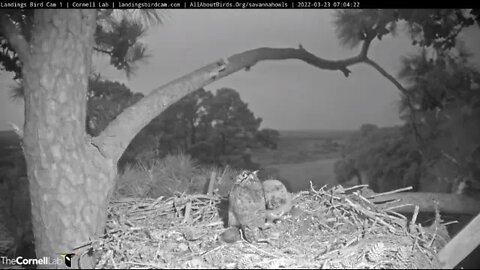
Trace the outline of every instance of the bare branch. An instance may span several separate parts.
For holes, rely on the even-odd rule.
[[[351,71],[346,67],[360,63],[367,63],[371,65],[391,81],[403,92],[408,94],[406,90],[390,75],[377,64],[366,57],[369,47],[374,36],[367,35],[362,46],[360,53],[353,57],[335,61],[320,58],[309,52],[300,45],[299,48],[258,48],[233,55],[227,59],[212,63],[156,89],[132,106],[125,110],[112,121],[98,137],[94,138],[92,142],[101,152],[105,156],[117,162],[128,145],[135,135],[155,117],[181,98],[189,93],[242,69],[248,69],[261,61],[295,59],[303,61],[320,69],[333,70],[340,70],[347,78]]]
[[[363,61],[366,63],[370,65],[374,68],[381,74],[394,84],[405,96],[408,96],[408,91],[391,75],[387,72],[375,62],[372,60],[368,58],[367,58]]]
[[[9,42],[15,50],[19,57],[22,62],[24,62],[28,59],[29,55],[29,45],[23,36],[18,28],[9,17],[7,14],[4,13],[0,15],[0,19],[1,25],[0,29]]]
[[[411,97],[409,92],[391,75],[387,72],[375,62],[367,57],[366,57],[364,61],[366,63],[370,65],[374,68],[391,82],[400,90],[407,100],[407,104],[410,110],[411,114],[410,113],[412,126],[417,139],[422,140],[422,138],[418,130],[418,128],[415,122],[415,109],[412,103]]]
[[[350,72],[346,66],[362,62],[364,56],[358,56],[338,61],[325,60],[314,55],[301,47],[297,49],[291,48],[260,48],[233,55],[227,59],[209,64],[193,72],[171,82],[154,90],[148,95],[134,105],[126,109],[113,121],[108,126],[100,135],[91,141],[101,151],[104,156],[111,158],[116,162],[136,134],[155,117],[171,105],[187,94],[224,77],[243,69],[251,67],[260,61],[273,60],[298,59],[310,64],[320,69],[335,70],[341,70],[346,77]]]

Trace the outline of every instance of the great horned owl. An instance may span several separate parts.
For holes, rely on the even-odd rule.
[[[229,226],[233,226],[240,227],[243,232],[245,239],[250,242],[257,242],[260,237],[260,234],[265,224],[266,210],[265,196],[263,186],[257,176],[257,171],[252,172],[248,171],[243,171],[237,178],[229,196],[229,211],[228,220]]]
[[[267,210],[266,217],[267,221],[272,222],[280,218],[291,210],[293,206],[292,203],[292,199],[291,195],[288,191],[285,186],[281,181],[274,179],[266,180],[262,183],[264,189],[266,205]]]

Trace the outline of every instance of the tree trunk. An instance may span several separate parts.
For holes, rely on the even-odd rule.
[[[115,162],[102,156],[98,150],[90,144],[89,139],[85,131],[86,109],[88,76],[90,72],[93,39],[96,23],[96,10],[52,10],[40,9],[35,11],[35,24],[28,57],[23,62],[25,97],[24,153],[25,153],[32,205],[32,220],[34,231],[37,257],[61,258],[58,253],[77,253],[73,258],[73,265],[78,267],[79,251],[72,250],[97,234],[102,234],[106,220],[106,207],[112,191],[116,169]]]
[[[359,63],[369,64],[398,87],[408,98],[408,92],[389,74],[366,56],[373,36],[364,40],[360,53],[356,56],[341,60],[333,61],[316,57],[301,46],[297,49],[290,48],[284,49],[260,48],[240,53],[212,63],[156,89],[134,105],[126,109],[110,123],[100,135],[90,140],[85,131],[87,83],[90,70],[96,15],[96,10],[55,10],[37,9],[35,13],[35,23],[31,40],[26,40],[12,21],[4,13],[0,26],[22,61],[25,96],[25,107],[24,146],[32,205],[32,211],[37,257],[57,258],[59,253],[79,253],[75,247],[102,233],[106,218],[106,207],[112,191],[116,172],[116,163],[134,136],[156,116],[187,94],[242,69],[248,69],[261,61],[295,59],[301,60],[320,69],[339,70],[347,77],[350,72],[348,66]],[[223,142],[223,153],[228,145],[225,136]]]

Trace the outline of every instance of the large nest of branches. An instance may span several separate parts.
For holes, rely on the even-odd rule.
[[[107,233],[100,238],[85,245],[76,251],[77,254],[90,252],[97,260],[96,268],[362,268],[366,269],[389,268],[437,268],[441,267],[435,255],[449,241],[446,227],[440,224],[440,218],[438,214],[434,224],[425,228],[415,222],[415,217],[411,220],[395,212],[386,205],[373,204],[369,199],[379,196],[365,187],[353,189],[338,186],[330,189],[322,188],[316,191],[312,186],[310,191],[294,194],[294,209],[266,230],[269,240],[265,242],[252,243],[242,240],[229,244],[221,241],[220,236],[226,229],[227,199],[217,196],[180,194],[171,198],[143,199],[123,199],[111,202],[107,224]]]

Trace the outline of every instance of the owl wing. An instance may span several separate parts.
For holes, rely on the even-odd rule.
[[[230,195],[229,201],[230,205],[230,212],[232,212],[235,217],[235,220],[238,225],[258,226],[259,227],[263,226],[265,221],[265,210],[266,212],[265,200],[263,192],[263,187],[259,181],[254,183],[250,183],[247,185],[238,185],[234,186]]]

